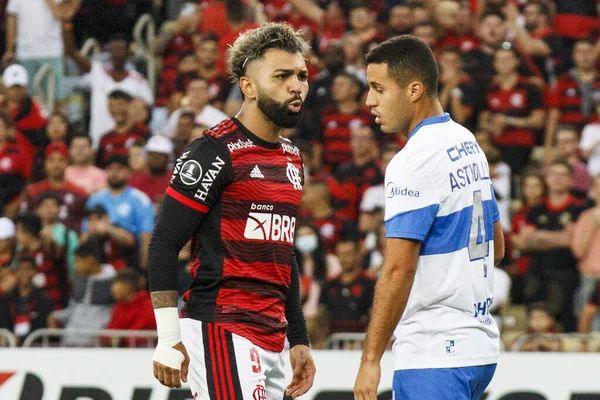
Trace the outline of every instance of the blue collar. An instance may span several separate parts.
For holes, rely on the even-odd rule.
[[[444,123],[450,121],[451,119],[448,113],[444,113],[444,115],[436,116],[424,119],[412,130],[408,137],[409,140],[421,127],[428,125],[440,123]]]

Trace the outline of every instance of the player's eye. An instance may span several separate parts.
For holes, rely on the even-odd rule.
[[[300,73],[302,74],[299,74],[299,79],[302,81],[306,81],[308,78],[308,74],[304,73]]]
[[[279,74],[278,76],[277,74],[275,78],[281,80],[285,80],[287,77],[287,75],[285,74]]]

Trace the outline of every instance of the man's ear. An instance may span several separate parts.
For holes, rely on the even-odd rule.
[[[244,76],[240,78],[240,88],[245,98],[254,99],[256,98],[256,94],[255,92],[253,83],[251,79],[245,76]]]
[[[414,103],[415,102],[419,100],[424,94],[425,90],[424,86],[421,82],[417,81],[412,81],[408,86],[408,92],[410,101]]]

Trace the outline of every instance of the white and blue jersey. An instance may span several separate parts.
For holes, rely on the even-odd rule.
[[[394,346],[395,370],[475,366],[497,363],[499,354],[499,331],[489,312],[493,299],[494,223],[499,220],[499,213],[491,184],[487,160],[469,130],[451,120],[447,114],[423,120],[412,132],[404,149],[393,158],[386,170],[385,183],[385,216],[387,237],[414,239],[422,242],[415,278],[405,311],[394,333],[396,339]]]

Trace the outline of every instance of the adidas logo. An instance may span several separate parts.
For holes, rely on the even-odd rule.
[[[264,176],[257,165],[255,165],[255,166],[252,170],[250,176],[252,178],[264,178]]]

